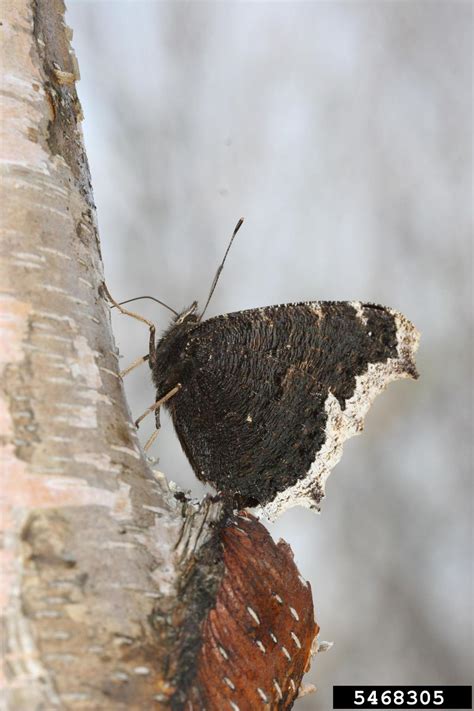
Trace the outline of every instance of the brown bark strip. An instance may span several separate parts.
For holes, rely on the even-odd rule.
[[[295,565],[290,547],[282,540],[276,545],[265,527],[249,514],[242,512],[238,515],[230,517],[221,531],[220,539],[224,569],[214,602],[202,625],[202,638],[200,650],[194,662],[194,676],[184,708],[188,711],[231,709],[235,711],[253,711],[258,708],[274,711],[291,709],[298,695],[303,675],[309,668],[314,641],[319,630],[315,621],[310,584],[302,579]],[[182,700],[185,681],[179,685],[179,692],[173,698],[173,708],[177,710],[183,708]]]

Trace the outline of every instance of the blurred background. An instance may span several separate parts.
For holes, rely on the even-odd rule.
[[[466,2],[68,2],[68,15],[82,76],[78,89],[85,114],[84,131],[91,168],[107,282],[117,300],[150,293],[178,309],[198,298],[202,305],[237,218],[245,217],[207,315],[289,301],[339,299],[375,301],[401,310],[423,333],[418,358],[420,381],[398,381],[379,397],[367,417],[365,433],[346,443],[343,458],[331,475],[320,517],[302,508],[290,510],[269,528],[291,544],[302,575],[311,581],[321,639],[335,641],[332,650],[317,657],[307,678],[319,691],[297,703],[299,711],[329,711],[333,684],[472,684],[472,495],[470,430],[473,404],[469,393],[472,354],[471,325],[471,4]],[[154,453],[167,476],[199,496],[203,489],[191,471],[166,416]],[[113,316],[124,367],[147,350],[147,328],[131,319]],[[155,400],[148,369],[145,365],[125,380],[131,409],[136,416]],[[158,305],[143,300],[136,309],[166,328],[170,314]],[[145,441],[154,423],[140,430]]]

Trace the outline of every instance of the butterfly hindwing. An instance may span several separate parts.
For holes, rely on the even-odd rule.
[[[181,342],[181,361],[187,364],[181,390],[169,404],[177,434],[198,477],[225,492],[240,495],[242,500],[263,505],[270,516],[296,503],[314,507],[322,497],[325,478],[340,456],[343,441],[361,430],[364,415],[375,396],[389,381],[399,377],[416,376],[413,357],[418,341],[417,329],[399,313],[384,307],[356,302],[309,302],[268,307],[222,315],[197,324]]]

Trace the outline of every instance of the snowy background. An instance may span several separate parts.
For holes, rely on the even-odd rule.
[[[336,642],[331,651],[316,658],[307,680],[316,684],[319,692],[297,703],[300,711],[329,711],[333,684],[471,684],[472,498],[470,427],[472,421],[470,312],[472,303],[470,239],[471,215],[471,4],[466,2],[82,2],[69,0],[67,20],[72,27],[82,78],[78,88],[85,115],[84,132],[90,161],[108,286],[118,300],[149,293],[179,309],[197,298],[202,304],[237,218],[246,217],[207,315],[289,301],[339,299],[374,301],[397,308],[415,323],[422,334],[418,363],[421,380],[395,382],[378,399],[367,417],[365,434],[346,443],[344,455],[329,480],[320,517],[304,509],[289,510],[270,530],[290,543],[303,576],[311,580],[321,638]],[[169,477],[198,495],[203,489],[193,475],[166,417],[154,454]],[[146,327],[122,316],[113,319],[124,367],[148,348]],[[155,399],[146,365],[129,376],[125,384],[133,414],[138,415]],[[146,300],[136,307],[165,328],[169,312]],[[153,422],[141,429],[145,440]]]

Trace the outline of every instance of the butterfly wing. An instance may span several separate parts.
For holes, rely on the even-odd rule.
[[[392,380],[399,377],[417,377],[414,361],[419,336],[413,325],[399,313],[385,307],[357,302],[311,302],[268,307],[219,316],[200,323],[187,337],[184,357],[194,363],[181,391],[169,404],[177,434],[198,478],[213,484],[219,491],[241,495],[243,502],[264,504],[268,515],[272,516],[297,503],[316,508],[323,495],[325,479],[340,457],[343,441],[361,430],[364,416],[375,396]]]

